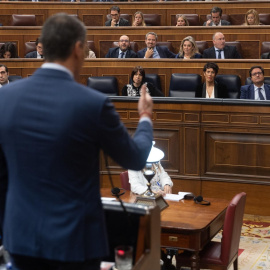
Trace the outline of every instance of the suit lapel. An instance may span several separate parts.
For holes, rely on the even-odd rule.
[[[254,99],[253,100],[255,99],[254,88],[254,84],[251,84],[249,87],[249,93],[250,99]]]

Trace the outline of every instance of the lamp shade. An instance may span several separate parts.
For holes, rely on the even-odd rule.
[[[153,143],[151,150],[147,159],[147,163],[156,163],[160,161],[164,156],[164,152],[161,150],[155,147],[154,148],[155,142],[154,140]]]

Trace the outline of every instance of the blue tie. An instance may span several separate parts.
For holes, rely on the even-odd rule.
[[[124,54],[126,53],[122,52],[120,54],[122,59],[123,57],[124,59]]]
[[[261,91],[262,89],[263,88],[258,88],[258,92],[260,100],[265,100],[264,96],[263,96]]]
[[[221,59],[221,51],[223,50],[217,50],[218,52],[218,59]]]

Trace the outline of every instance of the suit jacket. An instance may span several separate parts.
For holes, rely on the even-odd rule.
[[[119,26],[130,26],[130,22],[127,20],[123,18],[120,18],[119,21]],[[105,22],[105,26],[111,26],[111,20],[109,20]]]
[[[37,51],[33,51],[28,53],[25,55],[25,58],[37,58]]]
[[[243,58],[241,56],[237,50],[235,46],[225,46],[224,49],[224,53],[225,59],[239,59]],[[216,59],[216,55],[215,48],[213,47],[206,49],[203,52],[203,58],[209,58]]]
[[[10,252],[15,254],[61,261],[81,261],[101,257],[107,254],[106,234],[100,193],[99,170],[99,154],[101,149],[110,156],[121,166],[135,170],[139,170],[143,168],[152,145],[152,131],[151,124],[147,121],[140,122],[133,138],[130,137],[109,99],[100,92],[77,83],[70,75],[63,71],[52,69],[40,68],[30,78],[19,80],[3,87],[0,91],[0,231],[4,221],[3,231],[5,248]]]
[[[166,46],[156,46],[156,48],[160,56],[160,58],[175,58],[176,56],[176,54],[175,54],[169,50]],[[137,52],[138,59],[139,58],[144,58],[146,50],[147,50],[147,47]]]
[[[202,58],[202,55],[199,53],[195,53],[193,57],[191,57],[191,59],[195,59]],[[179,58],[184,59],[184,55],[181,55],[178,53],[175,58]]]
[[[215,82],[214,90],[215,94],[215,98],[228,98],[228,94],[227,87],[225,85]],[[195,97],[206,97],[206,84],[204,83],[200,85],[199,86],[196,90],[195,95]]]
[[[261,55],[261,59],[269,59],[270,57],[270,52],[266,53],[264,53]]]
[[[221,20],[221,26],[225,26],[230,25],[232,24],[230,22],[225,20]],[[213,24],[213,20],[210,24],[210,26],[213,26],[214,22]],[[206,26],[206,22],[204,22],[203,26]]]
[[[105,57],[108,58],[118,58],[119,54],[119,47],[114,47],[116,48],[110,48],[108,52]],[[128,49],[126,53],[125,59],[126,58],[137,58],[137,54],[133,51],[134,50]]]
[[[240,92],[241,91],[240,99],[253,99],[253,101],[255,97],[254,94],[254,84],[249,84],[251,85],[247,85],[241,86]],[[264,87],[267,101],[268,100],[270,100],[270,85],[266,84],[264,84]]]

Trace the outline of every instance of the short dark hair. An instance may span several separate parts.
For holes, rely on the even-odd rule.
[[[42,31],[40,42],[42,43],[43,47],[43,54],[46,60],[51,61],[60,60],[64,61],[69,57],[77,41],[81,41],[83,47],[86,39],[86,30],[84,24],[77,18],[69,15],[65,13],[59,13],[52,16],[47,20],[43,26]]]
[[[143,67],[139,66],[137,66],[132,70],[131,74],[131,78],[133,82],[133,78],[136,73],[139,72],[140,76],[141,74],[143,78],[142,79],[143,82],[145,78],[145,69],[144,71]]]
[[[213,7],[210,13],[210,14],[214,13],[218,13],[217,12],[221,15],[219,16],[222,16],[222,9],[219,7]]]
[[[119,14],[120,12],[120,8],[117,6],[112,6],[110,9],[110,11],[118,11]]]
[[[4,64],[0,64],[0,67],[4,67],[6,72],[8,73],[8,67],[5,65]]]
[[[7,42],[3,44],[0,49],[0,57],[3,58],[4,58],[4,55],[6,51],[10,52],[11,56],[10,58],[18,58],[16,45],[12,42]]]
[[[260,66],[256,65],[257,66],[252,66],[249,71],[250,78],[251,77],[252,77],[251,73],[252,74],[253,69],[257,68],[261,69],[261,70],[264,76],[264,68]]]
[[[35,42],[36,46],[40,43],[40,38],[38,37]]]
[[[214,71],[216,76],[218,74],[219,68],[217,64],[213,62],[209,62],[205,64],[203,70],[203,72],[206,72],[206,70],[212,68]]]

